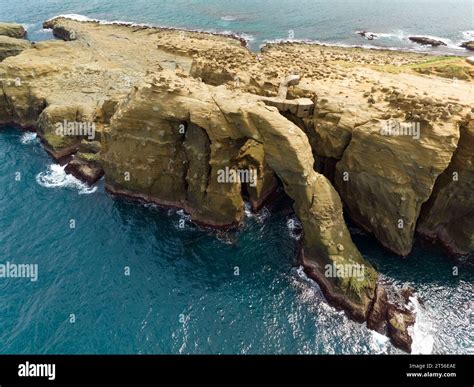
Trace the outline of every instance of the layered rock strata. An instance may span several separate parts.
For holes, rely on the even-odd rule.
[[[0,22],[0,36],[5,36],[13,38],[24,38],[26,35],[26,31],[24,27],[20,24],[14,23],[10,23]]]

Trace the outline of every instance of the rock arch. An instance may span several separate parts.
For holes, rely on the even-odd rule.
[[[221,186],[216,183],[217,168],[232,164],[239,152],[242,140],[251,139],[263,147],[265,161],[283,183],[285,191],[294,201],[294,209],[303,226],[304,234],[303,247],[304,263],[309,273],[316,278],[330,300],[347,310],[352,317],[359,321],[366,320],[376,290],[377,274],[371,265],[363,259],[353,242],[344,221],[341,200],[329,181],[313,170],[314,160],[308,139],[301,129],[280,114],[276,108],[267,106],[256,97],[249,94],[231,92],[222,86],[213,87],[191,78],[177,75],[173,72],[164,71],[150,77],[134,90],[120,106],[112,118],[110,132],[106,135],[103,153],[104,166],[108,188],[112,191],[156,201],[162,204],[173,205],[187,209],[196,220],[213,225],[223,225],[227,222],[240,220],[242,201],[240,183]],[[160,168],[152,168],[137,160],[124,166],[118,160],[130,159],[135,152],[132,144],[142,142],[142,151],[147,147],[146,143],[152,143],[155,153],[174,160],[180,167],[175,170],[176,181],[185,179],[188,183],[180,186],[172,201],[170,195],[148,190],[140,181],[144,171],[162,186],[169,184],[170,178],[165,174],[159,174]],[[190,167],[198,171],[205,169],[194,167],[187,156],[190,146],[176,130],[183,121],[190,128],[201,128],[204,133],[199,133],[202,150],[202,163],[210,166],[207,177],[195,182],[186,176]],[[328,278],[323,275],[326,265],[362,265],[366,273],[363,280],[353,278]],[[204,187],[193,187],[193,183],[206,185],[201,203],[190,200],[184,191],[202,192]],[[127,182],[120,178],[125,168],[133,169],[131,176],[137,175],[137,181]],[[161,137],[156,139],[156,133],[161,133]],[[206,155],[206,146],[210,153]],[[195,156],[200,151],[195,149]]]

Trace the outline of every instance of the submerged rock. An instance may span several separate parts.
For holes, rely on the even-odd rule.
[[[419,44],[422,45],[428,45],[434,47],[443,46],[447,46],[447,44],[443,41],[427,37],[418,37],[412,36],[408,38],[410,39],[409,40]]]
[[[373,39],[377,38],[377,35],[366,31],[358,31],[357,34],[369,40],[375,40]]]

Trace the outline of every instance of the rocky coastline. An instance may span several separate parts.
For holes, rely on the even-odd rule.
[[[403,257],[410,253],[416,236],[428,238],[457,257],[474,251],[474,163],[473,159],[474,117],[474,67],[463,58],[288,43],[266,45],[261,53],[251,53],[239,38],[181,30],[55,18],[44,23],[60,39],[32,44],[24,40],[17,26],[0,25],[0,35],[19,42],[0,42],[0,125],[12,125],[35,130],[50,155],[66,165],[66,171],[92,185],[104,176],[108,192],[185,210],[196,223],[223,229],[239,225],[244,216],[245,200],[257,211],[281,188],[290,199],[303,230],[301,261],[307,275],[318,283],[329,302],[359,322],[367,322],[368,327],[389,336],[396,346],[410,353],[412,341],[411,332],[415,319],[409,292],[383,284],[377,271],[358,251],[345,224],[343,213],[391,251]],[[325,266],[363,267],[363,277],[325,276]],[[221,172],[227,168],[250,174],[226,181],[220,181]]]

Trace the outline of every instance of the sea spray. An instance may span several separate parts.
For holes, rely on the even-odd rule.
[[[412,334],[413,343],[412,344],[412,354],[431,354],[433,350],[434,341],[433,332],[433,328],[432,323],[426,311],[419,303],[417,297],[410,297],[410,301],[414,309],[416,314],[416,318],[415,323],[413,327]]]
[[[38,184],[46,188],[72,188],[77,189],[79,194],[89,194],[93,193],[97,191],[97,186],[90,187],[73,176],[65,172],[65,167],[58,164],[50,164],[46,172],[41,172],[36,176],[36,180]]]
[[[20,141],[23,145],[26,145],[38,142],[39,140],[36,133],[32,132],[26,132],[21,136]]]

